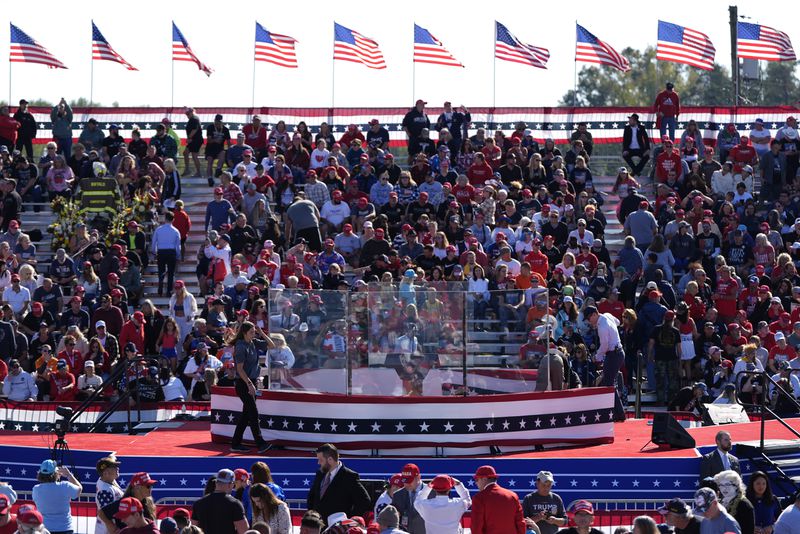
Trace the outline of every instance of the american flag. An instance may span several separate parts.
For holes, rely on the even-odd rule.
[[[519,63],[539,68],[545,69],[550,56],[549,50],[544,48],[532,46],[521,42],[513,35],[509,31],[503,24],[496,22],[496,36],[495,57],[498,59]]]
[[[92,20],[92,60],[105,60],[119,63],[126,67],[129,71],[136,71],[138,70],[125,60],[113,49],[94,23]]]
[[[757,24],[738,22],[737,27],[737,39],[738,57],[748,59],[771,61],[796,61],[796,56],[790,39],[787,34],[769,27]]]
[[[62,68],[66,69],[67,67],[57,59],[44,47],[12,23],[10,26],[10,62],[35,63],[42,64],[52,68]]]
[[[682,26],[658,20],[658,29],[657,59],[660,60],[686,64],[706,70],[713,70],[713,66],[716,49],[706,34]]]
[[[377,42],[339,24],[334,21],[334,48],[333,59],[360,63],[372,69],[386,69],[386,64],[382,53],[380,50]]]
[[[440,41],[433,36],[428,30],[414,24],[414,52],[413,61],[419,63],[427,63],[447,66],[464,67],[443,45]]]
[[[260,24],[256,21],[255,46],[255,60],[265,62],[272,63],[279,66],[290,68],[297,68],[298,66],[295,48],[296,40],[291,37],[274,33],[268,31]]]
[[[172,27],[173,29],[173,61],[185,61],[194,62],[198,67],[202,71],[209,77],[213,71],[212,69],[200,61],[191,49],[187,41],[173,21]]]
[[[607,44],[600,40],[583,27],[576,23],[577,28],[576,45],[576,55],[575,60],[580,62],[601,64],[613,67],[624,72],[630,71],[630,65],[627,59]]]

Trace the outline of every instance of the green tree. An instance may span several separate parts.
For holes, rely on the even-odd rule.
[[[796,62],[767,62],[765,72],[761,84],[761,93],[760,103],[767,106],[778,105],[793,105],[800,97],[800,82],[796,74]]]
[[[733,103],[733,88],[730,70],[718,64],[710,71],[670,62],[655,60],[656,51],[652,46],[643,51],[627,48],[621,52],[630,61],[631,71],[624,73],[609,67],[585,67],[579,73],[579,81],[576,95],[574,90],[568,90],[560,100],[559,105],[571,106],[575,103],[580,106],[649,106],[668,80],[674,83],[684,105],[705,106],[727,106]],[[763,62],[760,79],[752,80],[740,79],[740,96],[743,104],[765,106],[794,105],[800,97],[800,80],[797,75],[797,64],[793,62]]]

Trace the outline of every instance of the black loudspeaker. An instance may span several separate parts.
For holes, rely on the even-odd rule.
[[[654,414],[651,441],[659,445],[664,444],[668,445],[673,448],[696,448],[696,443],[694,439],[681,425],[672,415],[666,412],[659,412]]]

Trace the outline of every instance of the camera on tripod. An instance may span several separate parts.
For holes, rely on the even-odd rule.
[[[74,411],[71,407],[60,406],[55,409],[57,415],[61,416],[61,419],[56,420],[53,427],[53,431],[59,439],[63,439],[68,431]]]

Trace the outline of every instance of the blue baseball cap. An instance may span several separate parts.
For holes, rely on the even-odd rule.
[[[51,475],[55,473],[58,467],[56,462],[52,459],[48,459],[43,461],[40,466],[39,473],[45,475]]]

